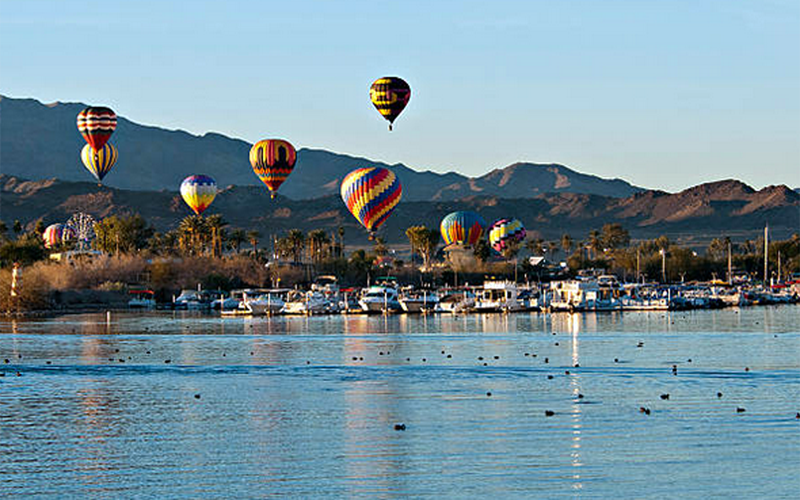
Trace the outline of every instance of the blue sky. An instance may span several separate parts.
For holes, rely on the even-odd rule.
[[[736,177],[756,187],[782,183],[800,187],[800,3],[795,0],[641,1],[374,1],[134,1],[0,0],[0,93],[10,96],[108,105],[131,120],[199,134],[212,131],[252,141],[267,137],[285,137],[298,147],[322,148],[441,172],[451,170],[474,176],[517,161],[560,162],[582,172],[625,179],[642,186],[673,190],[712,180]],[[367,98],[371,80],[384,75],[400,75],[412,85],[412,100],[391,134]]]

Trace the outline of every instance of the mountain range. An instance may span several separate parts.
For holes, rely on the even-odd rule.
[[[583,238],[591,229],[599,229],[606,223],[619,222],[636,238],[651,238],[662,234],[698,247],[704,246],[712,237],[729,236],[737,239],[754,238],[767,222],[774,237],[785,237],[800,231],[800,194],[784,186],[771,186],[758,191],[737,180],[728,180],[704,184],[673,194],[657,191],[645,191],[623,198],[571,193],[549,193],[530,198],[511,199],[488,196],[473,196],[454,201],[403,201],[379,231],[392,244],[404,244],[406,227],[421,224],[436,228],[443,216],[454,210],[476,210],[488,221],[511,215],[520,219],[533,236],[555,240],[567,232],[575,238]],[[76,211],[88,212],[98,219],[109,215],[139,213],[160,230],[172,229],[190,212],[177,191],[136,191],[97,186],[91,182],[71,182],[59,180],[31,181],[0,174],[0,217],[8,224],[17,219],[30,226],[40,217],[47,223],[64,222]],[[265,238],[295,227],[306,231],[319,228],[335,233],[340,226],[345,227],[347,244],[367,245],[367,234],[355,221],[337,195],[330,195],[311,200],[292,200],[283,196],[271,201],[260,186],[231,186],[221,190],[206,214],[220,213],[231,227],[256,228]]]
[[[338,193],[340,181],[353,169],[366,166],[390,167],[398,176],[403,186],[403,200],[408,201],[451,201],[474,195],[514,198],[528,198],[544,193],[578,193],[617,197],[626,197],[644,190],[620,179],[606,179],[578,172],[559,164],[516,163],[474,178],[451,172],[442,174],[429,171],[418,172],[402,164],[388,165],[382,162],[316,149],[300,148],[296,168],[280,189],[280,194],[293,199],[311,199]],[[219,186],[262,186],[249,165],[250,143],[215,133],[198,136],[185,132],[138,124],[120,116],[111,141],[121,152],[117,164],[104,180],[107,186],[142,191],[176,190],[183,178],[201,172],[215,178]],[[81,165],[79,154],[85,142],[76,129],[76,115],[87,106],[81,103],[60,103],[45,104],[33,99],[19,99],[0,96],[0,173],[36,180],[57,178],[68,181],[92,180],[91,176]]]

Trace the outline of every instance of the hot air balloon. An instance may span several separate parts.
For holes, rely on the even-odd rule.
[[[105,107],[87,107],[77,115],[77,128],[90,147],[98,151],[105,145],[116,128],[117,120],[116,114],[109,108]]]
[[[349,173],[342,182],[340,191],[342,198],[349,210],[355,217],[370,233],[370,239],[374,238],[374,232],[384,223],[401,199],[402,193],[402,187],[400,181],[393,172],[385,168],[377,167],[369,167],[355,170]]]
[[[389,129],[391,132],[393,123],[406,106],[410,98],[411,92],[410,86],[402,79],[398,77],[382,77],[373,82],[370,88],[370,98],[373,104],[381,115],[389,122]]]
[[[111,144],[107,143],[98,150],[87,144],[83,148],[81,152],[81,158],[84,165],[96,178],[100,182],[114,165],[117,159],[118,153],[115,147]]]
[[[65,224],[57,223],[59,224],[52,224],[46,228],[42,236],[46,248],[52,248],[60,244],[74,239],[76,234],[74,228]]]
[[[512,242],[520,242],[524,240],[526,235],[526,231],[522,223],[517,219],[505,219],[496,220],[490,227],[488,231],[489,238],[489,242],[492,248],[502,254]]]
[[[475,245],[481,238],[486,227],[486,222],[480,215],[475,212],[469,211],[458,211],[449,214],[441,220],[440,231],[446,245],[458,245],[467,246]]]
[[[296,150],[288,141],[277,139],[269,139],[260,141],[253,145],[250,151],[250,162],[254,171],[259,178],[270,190],[271,198],[275,199],[276,191],[292,172],[296,162]]]
[[[217,186],[214,179],[205,175],[192,175],[183,180],[180,187],[180,191],[183,198],[186,203],[197,215],[201,215],[204,210],[212,203],[217,193]]]

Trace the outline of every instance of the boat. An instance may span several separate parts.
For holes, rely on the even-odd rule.
[[[231,309],[222,309],[222,315],[241,316],[270,315],[279,314],[285,306],[284,296],[289,291],[286,289],[247,289],[241,291],[241,299],[238,307]]]
[[[338,308],[338,304],[327,298],[323,292],[314,290],[305,292],[297,290],[289,292],[282,312],[286,314],[303,315],[334,313]]]
[[[519,292],[516,283],[509,281],[486,281],[479,293],[475,301],[474,310],[478,312],[505,312],[518,311],[523,309],[523,304],[518,300]]]
[[[359,304],[363,311],[370,313],[396,311],[402,309],[398,300],[398,291],[396,287],[386,284],[370,286],[359,300]]]
[[[439,312],[461,313],[469,311],[474,308],[476,299],[474,292],[468,289],[451,289],[445,291],[443,295],[440,295],[439,302],[435,310]]]
[[[551,283],[553,294],[550,304],[550,309],[554,311],[617,311],[622,309],[622,303],[620,299],[620,287],[615,277],[607,276],[599,276],[586,279],[570,280]]]
[[[156,307],[155,292],[151,290],[130,290],[129,293],[132,297],[128,303],[128,307],[132,309],[151,309]]]
[[[180,295],[173,300],[173,307],[177,310],[201,310],[210,308],[210,303],[204,299],[200,291],[187,289],[181,291]]]
[[[399,296],[398,300],[403,311],[409,313],[423,313],[432,312],[435,308],[439,301],[439,297],[435,292],[428,290],[406,290]]]

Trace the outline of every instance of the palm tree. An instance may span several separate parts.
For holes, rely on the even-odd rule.
[[[229,243],[231,244],[233,248],[235,253],[238,254],[240,249],[241,244],[247,241],[247,236],[244,230],[239,228],[235,228],[237,229],[232,230],[228,238]]]
[[[205,231],[205,223],[202,217],[195,215],[191,215],[184,218],[179,225],[178,229],[180,236],[181,246],[183,250],[191,254],[196,254],[200,253],[202,246],[203,235]]]
[[[0,221],[0,240],[4,240],[8,228],[5,222],[1,220]]]
[[[527,240],[525,244],[525,248],[532,254],[538,256],[542,255],[544,253],[543,240],[540,238],[534,238]]]
[[[257,252],[257,247],[259,242],[260,234],[259,230],[251,230],[246,233],[247,240],[252,246],[252,254],[255,256]]]
[[[227,222],[225,222],[220,214],[214,214],[206,218],[205,225],[210,232],[211,240],[212,256],[218,256],[222,254],[222,248],[223,228],[227,226]]]
[[[573,240],[569,234],[566,233],[562,235],[560,243],[561,243],[561,247],[565,254],[565,257],[569,257],[574,243]]]
[[[13,224],[13,232],[18,236],[22,231],[22,225],[20,221],[19,220],[15,220]]]
[[[324,253],[325,246],[330,244],[330,239],[327,233],[324,230],[319,229],[308,232],[307,242],[308,240],[312,260],[315,262],[319,262],[324,257],[325,251]]]
[[[598,251],[602,250],[602,241],[600,236],[600,232],[596,230],[592,230],[589,234],[588,243],[591,250],[592,250],[593,256],[592,260],[596,260],[597,258]]]
[[[338,232],[340,243],[340,249],[341,255],[339,256],[344,256],[345,250],[344,238],[345,234],[345,230],[343,226],[339,226],[338,228]]]
[[[292,229],[288,231],[286,238],[291,249],[292,258],[294,262],[300,262],[306,243],[306,238],[303,232],[298,229]]]

